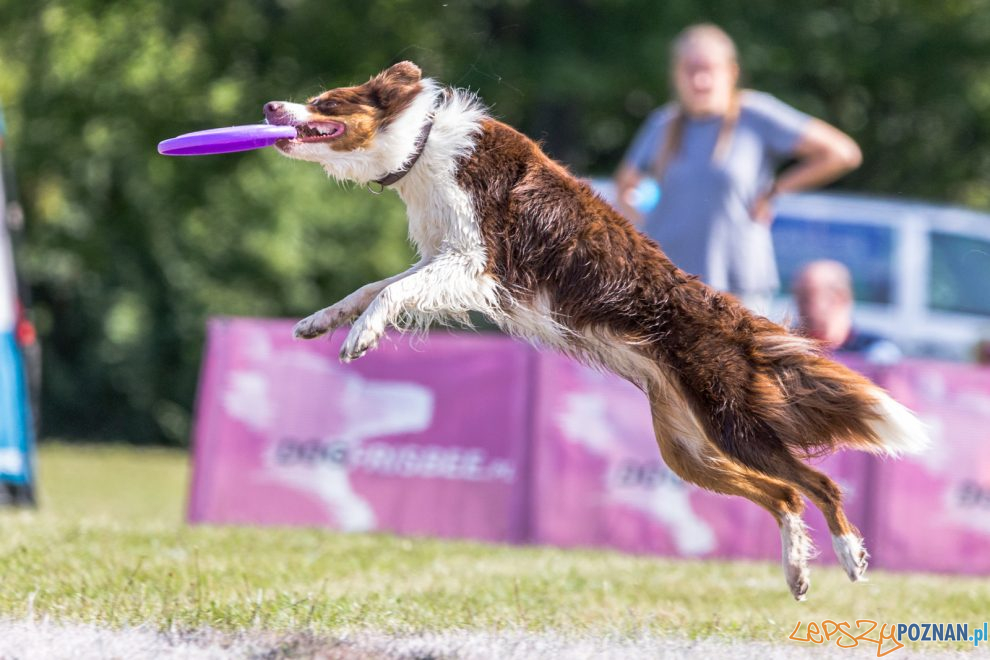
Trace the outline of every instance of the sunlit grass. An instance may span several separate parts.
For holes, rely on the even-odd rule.
[[[836,568],[816,567],[809,602],[792,602],[776,563],[678,561],[598,551],[488,545],[468,542],[402,538],[381,534],[340,534],[316,529],[187,527],[182,521],[187,479],[187,455],[174,451],[50,445],[40,451],[41,508],[37,512],[0,513],[0,618],[49,617],[115,626],[150,623],[161,628],[239,630],[250,629],[329,632],[371,628],[385,633],[460,628],[554,630],[578,634],[613,633],[712,636],[784,642],[797,621],[872,619],[885,622],[983,622],[990,606],[990,584],[984,579],[874,573],[870,583],[851,585]]]

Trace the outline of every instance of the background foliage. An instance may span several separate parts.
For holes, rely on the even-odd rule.
[[[108,2],[93,0],[0,0],[0,94],[7,105],[8,159],[15,163],[28,225],[20,256],[45,346],[45,431],[67,437],[110,436],[137,442],[186,443],[205,320],[209,315],[304,315],[334,301],[367,280],[402,269],[410,261],[401,206],[391,193],[377,197],[331,185],[318,168],[282,159],[272,151],[193,159],[168,159],[154,153],[157,141],[190,130],[258,121],[265,100],[303,98],[326,87],[356,83],[398,59],[414,59],[433,77],[479,91],[499,117],[522,129],[578,172],[608,174],[646,113],[667,98],[667,43],[686,24],[709,19],[721,24],[738,40],[748,85],[767,91],[850,132],[863,146],[867,162],[842,186],[872,193],[924,197],[990,208],[990,0],[795,0],[785,5],[775,1],[621,0],[420,1],[249,0]]]

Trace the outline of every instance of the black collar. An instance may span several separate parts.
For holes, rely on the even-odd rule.
[[[432,113],[421,130],[417,138],[412,155],[405,166],[399,169],[389,173],[380,179],[373,181],[383,187],[391,185],[403,178],[411,169],[419,159],[426,145],[427,140],[430,134],[434,121]]]

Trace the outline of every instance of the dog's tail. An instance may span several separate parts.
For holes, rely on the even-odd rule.
[[[865,377],[825,357],[815,342],[779,332],[757,335],[753,356],[760,365],[750,393],[760,415],[787,447],[805,455],[821,455],[843,447],[891,456],[920,453],[929,446],[929,438],[925,426],[914,414]]]

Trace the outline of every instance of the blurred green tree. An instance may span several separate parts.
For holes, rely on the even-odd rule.
[[[162,158],[154,152],[157,141],[187,131],[259,120],[265,100],[305,97],[329,86],[356,83],[398,59],[412,59],[441,81],[478,90],[496,114],[543,142],[549,152],[581,173],[608,174],[646,113],[667,98],[667,43],[686,24],[707,19],[722,24],[738,41],[748,85],[771,92],[851,133],[864,146],[866,164],[842,185],[874,193],[911,195],[990,207],[990,0],[868,0],[735,3],[728,0],[523,0],[319,2],[315,0],[250,0],[110,2],[94,0],[0,0],[0,96],[8,103],[9,145],[29,223],[22,264],[30,281],[45,346],[45,431],[52,435],[186,443],[206,317],[213,315],[301,316],[327,304],[368,280],[403,269],[411,260],[401,205],[391,193],[377,197],[329,183],[318,168],[282,159],[272,151],[191,159]]]

